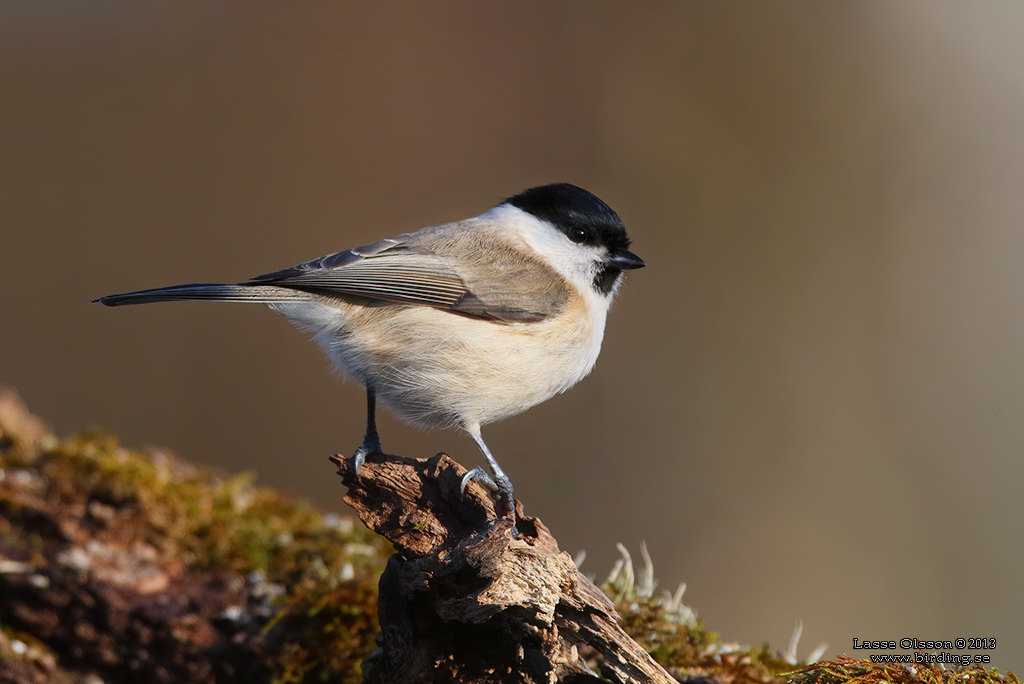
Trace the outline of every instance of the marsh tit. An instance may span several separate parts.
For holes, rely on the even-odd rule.
[[[180,300],[262,302],[311,334],[336,368],[366,386],[368,414],[365,438],[354,455],[356,472],[367,455],[383,453],[375,422],[375,404],[378,399],[401,419],[420,426],[461,428],[475,440],[493,472],[493,481],[478,467],[463,477],[463,490],[471,477],[500,492],[514,518],[513,485],[483,441],[480,426],[513,416],[572,387],[593,369],[600,350],[607,312],[625,271],[645,266],[645,262],[629,250],[630,241],[620,217],[598,197],[576,186],[562,182],[533,188],[509,198],[478,217],[428,228],[323,257],[237,284],[187,284],[108,296],[95,300],[109,306]]]

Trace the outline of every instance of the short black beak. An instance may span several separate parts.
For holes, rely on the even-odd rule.
[[[630,270],[644,267],[647,264],[640,257],[625,249],[621,249],[616,251],[612,256],[609,261],[611,265],[622,270]]]

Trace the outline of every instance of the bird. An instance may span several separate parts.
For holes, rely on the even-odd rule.
[[[512,417],[574,386],[594,369],[601,347],[608,310],[626,272],[647,265],[629,249],[632,243],[618,214],[594,194],[570,183],[554,183],[526,189],[473,218],[430,227],[325,256],[235,284],[191,283],[105,296],[94,301],[109,307],[165,301],[196,300],[263,303],[312,335],[336,370],[362,384],[366,389],[367,421],[364,439],[353,455],[356,476],[367,455],[383,453],[375,419],[378,400],[400,419],[417,426],[459,428],[474,440],[491,469],[491,477],[479,466],[467,471],[461,482],[463,495],[469,480],[476,480],[503,499],[507,515],[515,518],[514,491],[510,480],[482,439],[481,426]]]

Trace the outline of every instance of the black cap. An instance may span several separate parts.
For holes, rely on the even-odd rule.
[[[612,254],[628,248],[630,241],[620,217],[608,205],[595,195],[577,186],[567,183],[558,183],[531,188],[513,197],[508,198],[505,202],[550,223],[576,243],[607,247]]]

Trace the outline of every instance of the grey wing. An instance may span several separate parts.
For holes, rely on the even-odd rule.
[[[390,238],[377,241],[357,248],[328,255],[296,265],[292,267],[254,277],[250,281],[279,281],[313,272],[345,266],[359,261],[368,257],[378,256],[391,250],[400,251],[408,247],[404,238],[408,236],[402,236],[394,239]]]
[[[513,285],[527,273],[496,273],[494,268],[481,267],[463,259],[458,270],[451,265],[454,260],[417,233],[378,241],[358,248],[326,256],[286,269],[252,278],[252,284],[273,285],[332,297],[357,298],[404,304],[429,306],[467,316],[501,322],[537,322],[557,313],[562,304],[550,296],[517,298]]]

